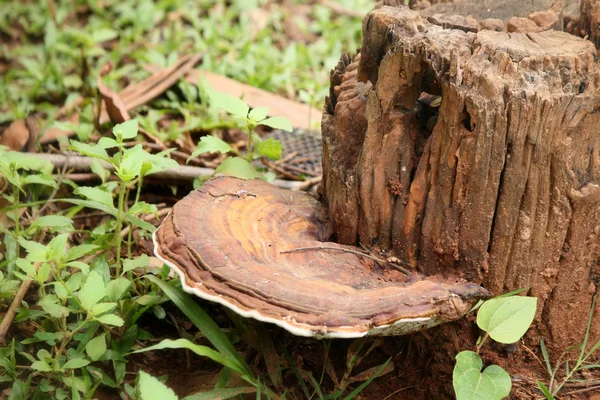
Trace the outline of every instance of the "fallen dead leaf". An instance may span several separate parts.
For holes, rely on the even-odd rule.
[[[358,18],[363,18],[365,15],[365,13],[347,8],[342,5],[332,1],[326,0],[320,0],[319,3],[329,8],[334,12],[341,15]]]
[[[285,22],[282,26],[287,37],[294,41],[307,43],[311,43],[318,39],[318,36],[308,30],[302,30],[296,21],[302,21],[303,25],[308,27],[311,23],[311,14],[313,10],[312,6],[305,4],[298,4],[287,2],[285,2],[283,6],[283,17]]]
[[[297,102],[277,95],[255,87],[244,84],[227,77],[209,72],[193,69],[187,73],[185,79],[191,83],[196,84],[202,75],[207,79],[213,89],[223,92],[236,97],[242,97],[245,102],[250,106],[254,108],[259,107],[269,107],[271,116],[281,116],[289,119],[293,127],[308,130],[312,130],[320,124],[322,114],[321,111],[309,105]],[[154,73],[158,73],[162,70],[158,66],[149,65],[144,67],[147,70]]]
[[[104,103],[105,108],[108,115],[110,119],[113,123],[121,123],[126,121],[130,119],[130,116],[128,112],[127,107],[117,93],[103,84],[101,76],[98,76],[97,83],[100,94]]]
[[[59,137],[66,136],[64,137],[74,136],[75,132],[53,127],[45,131],[40,139],[40,144],[45,144],[55,142]],[[66,118],[61,119],[62,122],[78,123],[79,118],[77,113],[72,113]]]
[[[119,95],[126,105],[129,111],[154,99],[159,96],[176,83],[191,70],[202,58],[202,54],[199,53],[181,58],[177,63],[170,67],[163,69],[156,69],[151,76],[136,84],[129,86],[119,93]]]
[[[202,59],[202,54],[198,53],[181,58],[174,66],[158,71],[151,76],[138,83],[130,85],[118,93],[107,88],[111,93],[104,91],[107,96],[103,99],[109,98],[114,106],[113,110],[109,110],[108,106],[103,106],[100,118],[100,124],[113,120],[119,121],[119,117],[124,117],[124,113],[128,113],[132,110],[150,101],[159,96],[176,83],[192,69]],[[49,143],[56,140],[60,136],[74,136],[74,132],[51,128],[44,133],[40,140],[42,144]],[[78,115],[74,112],[67,120],[76,124],[78,120]],[[114,111],[118,108],[118,114],[109,115],[109,111]]]
[[[20,151],[24,148],[27,143],[29,139],[29,131],[27,127],[25,119],[17,119],[10,124],[5,130],[0,137],[0,145],[3,145],[15,151]]]

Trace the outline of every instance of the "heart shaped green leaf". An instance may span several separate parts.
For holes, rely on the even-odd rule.
[[[483,364],[479,356],[475,353],[471,351],[463,351],[456,356],[456,364],[453,373],[453,384],[457,400],[499,400],[509,396],[512,384],[510,377],[506,371],[496,365],[492,365],[481,371]]]

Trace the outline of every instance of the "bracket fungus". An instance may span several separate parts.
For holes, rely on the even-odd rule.
[[[335,338],[350,338],[371,335],[399,335],[413,332],[462,317],[478,299],[489,297],[489,293],[477,285],[439,277],[422,278],[415,274],[407,276],[363,256],[354,247],[327,242],[334,233],[324,206],[308,194],[280,189],[260,180],[245,180],[229,177],[218,177],[209,181],[176,204],[154,235],[155,254],[179,274],[185,290],[205,299],[225,305],[242,316],[276,324],[296,335]]]

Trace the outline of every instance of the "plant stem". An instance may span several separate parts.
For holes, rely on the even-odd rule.
[[[68,286],[65,281],[64,281],[60,275],[60,272],[62,268],[55,264],[55,268],[52,268],[53,276],[53,278],[57,281],[62,284],[62,285],[69,295],[72,300],[76,303],[79,308],[83,309],[83,307],[77,296],[74,293]],[[42,285],[42,287],[40,289],[44,287]]]
[[[252,161],[254,157],[254,143],[252,134],[254,129],[254,126],[253,126],[248,123],[247,122],[248,138],[247,149],[247,153],[246,158],[248,162],[252,162]]]
[[[561,383],[552,394],[554,397],[559,392],[566,383],[570,380],[574,373],[578,371],[582,364],[592,355],[592,350],[586,355],[587,344],[592,323],[596,300],[596,295],[594,294],[592,301],[590,312],[588,317],[588,321],[584,338],[584,340],[581,346],[581,350],[575,366],[571,369],[569,373]],[[556,369],[560,368],[560,364],[558,364]],[[548,390],[552,390],[551,387]],[[551,380],[550,387],[552,384]]]
[[[141,193],[142,184],[143,180],[143,176],[141,174],[137,183],[137,187],[135,199],[133,205],[137,204],[139,200]],[[132,243],[132,235],[133,229],[129,229],[128,236],[128,258],[132,257],[131,251]],[[129,278],[131,279],[131,275]]]
[[[479,353],[480,349],[486,341],[489,336],[490,335],[486,332],[484,336],[477,346],[477,353]]]
[[[20,191],[19,187],[15,185],[14,187],[13,185],[14,191],[14,208],[15,206],[14,213],[15,233],[15,237],[17,240],[20,236],[20,222],[19,224],[20,218],[19,214],[20,202]]]
[[[31,202],[19,204],[18,205],[14,204],[10,206],[5,207],[1,210],[4,212],[14,210],[20,208],[30,207],[38,205],[42,205],[47,203],[64,201],[62,202],[68,202],[67,199],[48,199],[44,200],[34,201]]]
[[[55,360],[58,360],[58,357],[63,353],[66,348],[66,347],[74,335],[82,329],[87,324],[89,316],[89,314],[88,313],[88,317],[79,325],[72,331],[66,334],[61,344],[61,346],[57,352],[55,356]]]
[[[551,378],[548,387],[549,390],[552,394],[552,386],[553,386],[556,375],[556,373],[562,364],[562,360],[566,353],[564,351],[559,358],[557,362],[556,366],[551,375]]]
[[[120,276],[121,251],[122,239],[120,232],[121,232],[123,223],[123,215],[124,201],[126,189],[126,183],[121,181],[119,184],[119,194],[117,215],[116,228],[115,233],[115,237],[117,241],[116,268],[116,277]]]

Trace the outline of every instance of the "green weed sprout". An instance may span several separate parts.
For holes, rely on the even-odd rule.
[[[216,174],[229,175],[245,179],[260,178],[263,177],[250,162],[261,156],[275,160],[281,159],[282,149],[281,142],[271,138],[263,141],[254,131],[259,124],[291,132],[293,128],[289,120],[283,117],[275,117],[267,118],[269,111],[268,107],[263,107],[252,109],[240,99],[230,95],[212,90],[209,93],[211,104],[223,109],[234,117],[241,119],[247,133],[247,151],[245,156],[236,153],[230,145],[219,138],[214,136],[206,136],[202,137],[197,147],[188,160],[192,159],[203,153],[213,153],[218,151],[224,153],[232,152],[237,155],[226,157],[215,170]]]
[[[532,322],[537,308],[537,299],[534,297],[514,296],[502,296],[482,302],[477,317],[477,324],[481,330],[485,332],[484,336],[479,338],[477,345],[477,353],[472,351],[462,351],[456,357],[456,363],[453,373],[453,384],[457,400],[475,399],[476,398],[494,400],[499,400],[509,396],[512,386],[511,378],[505,370],[496,365],[490,365],[482,371],[483,363],[478,353],[483,344],[490,338],[500,343],[509,344],[517,342],[525,334]]]
[[[140,146],[128,147],[125,142],[138,136],[137,121],[133,120],[113,127],[114,137],[102,137],[98,144],[87,144],[72,140],[70,149],[93,158],[92,171],[104,181],[97,187],[76,187],[73,193],[83,198],[55,198],[59,188],[50,163],[34,156],[12,151],[0,146],[0,176],[3,183],[2,194],[8,205],[0,210],[9,217],[9,224],[0,226],[5,250],[0,265],[5,270],[0,275],[0,299],[14,297],[15,287],[31,280],[38,288],[37,298],[31,306],[25,300],[17,311],[15,321],[26,321],[39,329],[31,336],[0,349],[0,382],[12,382],[10,399],[31,398],[91,398],[100,384],[120,389],[124,384],[126,369],[126,355],[137,341],[148,337],[135,323],[145,311],[152,310],[158,318],[165,313],[159,305],[168,299],[149,290],[131,276],[132,269],[148,266],[149,258],[145,255],[131,258],[131,235],[128,241],[128,258],[121,260],[122,228],[126,225],[150,232],[156,228],[141,218],[141,214],[156,213],[156,206],[139,201],[142,181],[146,175],[179,165],[167,157],[167,152],[151,155]],[[72,235],[76,232],[72,217],[86,207],[99,210],[112,218],[92,231],[82,244],[71,246]],[[47,203],[71,203],[71,207],[61,208],[56,215],[42,215]],[[102,253],[116,249],[116,256],[112,266]],[[125,202],[131,190],[136,190],[135,201],[129,208]],[[32,217],[23,221],[20,210],[31,207]],[[49,199],[39,200],[45,188],[54,190]],[[108,361],[112,362],[114,373],[97,365]],[[107,182],[112,169],[120,181]],[[110,156],[105,149],[115,149]],[[115,189],[117,200],[112,197]]]
[[[593,345],[588,351],[586,351],[596,303],[596,296],[594,296],[590,309],[587,326],[582,343],[568,348],[561,354],[554,368],[552,367],[549,355],[543,338],[540,338],[540,346],[550,379],[549,386],[547,386],[539,380],[536,382],[547,400],[555,400],[555,396],[559,393],[566,383],[570,381],[575,373],[588,369],[595,369],[600,368],[600,364],[594,364],[586,362],[595,352],[600,346],[600,340]],[[569,360],[565,358],[568,352],[580,348],[578,359],[574,361],[574,366],[569,367]],[[556,374],[563,364],[563,361],[566,376],[559,385]],[[556,383],[556,387],[553,385]]]

